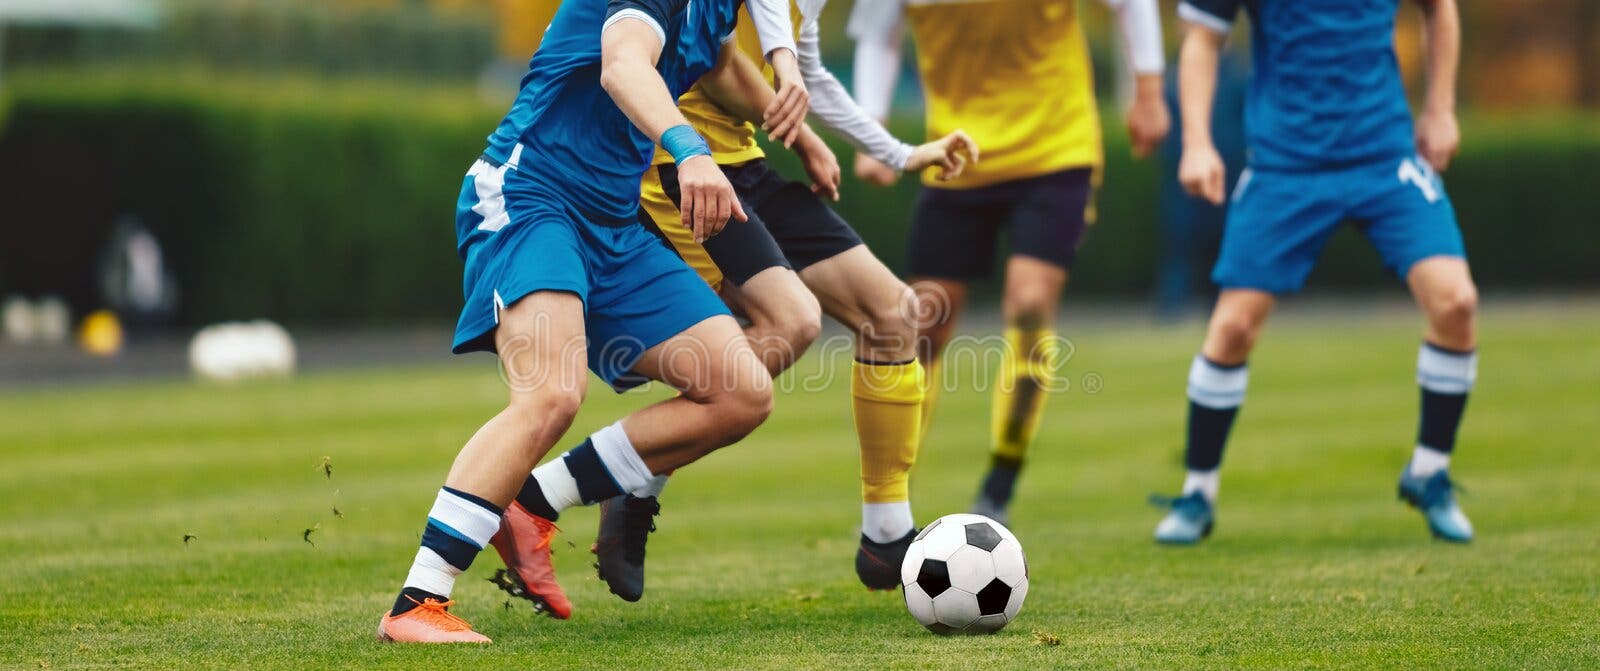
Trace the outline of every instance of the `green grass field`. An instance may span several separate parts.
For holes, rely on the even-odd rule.
[[[1148,492],[1173,492],[1180,481],[1184,375],[1201,330],[1104,323],[1064,330],[1077,347],[1068,372],[1101,377],[1098,394],[1076,388],[1054,399],[1014,511],[1015,530],[1029,554],[1033,587],[1019,620],[995,637],[941,638],[923,631],[904,611],[898,595],[861,590],[851,570],[858,510],[856,456],[845,385],[782,397],[769,424],[748,440],[681,472],[664,498],[645,601],[628,605],[608,595],[589,567],[595,512],[569,512],[556,561],[578,611],[568,623],[535,617],[525,603],[510,604],[485,580],[500,563],[488,552],[457,586],[458,612],[496,640],[492,647],[389,647],[372,641],[373,626],[407,570],[427,508],[456,449],[503,401],[492,359],[476,357],[456,365],[310,374],[291,381],[222,388],[179,381],[0,393],[0,667],[11,668],[1018,668],[1598,668],[1600,658],[1600,303],[1592,298],[1551,304],[1491,303],[1485,311],[1480,382],[1469,409],[1455,469],[1480,538],[1467,548],[1430,542],[1420,517],[1395,500],[1394,479],[1409,453],[1415,420],[1415,319],[1399,313],[1291,317],[1273,325],[1253,360],[1252,389],[1227,460],[1217,534],[1202,548],[1159,548],[1148,537],[1160,514],[1143,503]],[[919,522],[966,508],[986,457],[987,398],[972,391],[947,394],[913,484]],[[651,396],[613,396],[596,387],[573,435],[599,427]]]

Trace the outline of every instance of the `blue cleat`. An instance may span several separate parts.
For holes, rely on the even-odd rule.
[[[1196,544],[1211,534],[1214,526],[1214,517],[1212,505],[1201,492],[1195,491],[1186,495],[1174,498],[1153,495],[1150,500],[1153,505],[1169,509],[1169,513],[1161,520],[1154,532],[1155,541],[1162,544],[1185,545]]]
[[[1458,543],[1471,542],[1474,533],[1472,525],[1455,501],[1454,492],[1457,488],[1450,479],[1447,470],[1441,470],[1427,477],[1411,476],[1409,464],[1399,479],[1398,488],[1399,497],[1413,507],[1422,512],[1434,537],[1441,540]]]

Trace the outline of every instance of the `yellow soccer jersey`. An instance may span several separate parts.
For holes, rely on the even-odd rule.
[[[969,188],[1040,175],[1075,167],[1100,166],[1104,156],[1088,48],[1079,22],[1076,0],[905,0],[905,13],[915,41],[926,104],[928,137],[933,140],[959,128],[968,132],[981,149],[981,161],[952,182],[937,181],[932,170],[924,174],[924,183],[943,188]]]
[[[720,165],[732,165],[764,157],[764,152],[756,141],[756,129],[753,124],[741,120],[724,110],[708,97],[698,83],[678,99],[678,107],[693,128],[705,138],[712,151],[714,160]],[[735,41],[741,51],[758,63],[765,63],[758,36],[746,9],[740,6]],[[672,163],[671,155],[658,146],[652,164]]]

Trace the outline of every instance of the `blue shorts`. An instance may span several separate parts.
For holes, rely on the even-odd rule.
[[[1282,295],[1300,290],[1330,237],[1344,221],[1352,221],[1374,245],[1388,270],[1403,279],[1414,263],[1432,256],[1465,257],[1464,245],[1452,205],[1437,174],[1420,158],[1404,158],[1318,172],[1245,171],[1235,189],[1222,240],[1221,251],[1211,279],[1224,289],[1254,289]]]
[[[596,375],[619,391],[645,382],[630,372],[645,351],[709,318],[730,313],[721,300],[692,269],[635,221],[597,223],[594,217],[586,217],[534,177],[515,169],[516,154],[506,167],[479,160],[465,178],[457,209],[458,248],[465,262],[463,285],[465,302],[454,337],[453,352],[495,351],[494,333],[501,310],[533,292],[558,291],[573,293],[583,300],[588,366]]]

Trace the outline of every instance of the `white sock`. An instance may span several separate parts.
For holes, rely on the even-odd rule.
[[[903,538],[914,528],[914,522],[909,501],[884,503],[862,503],[862,533],[869,539],[878,543],[885,543]]]
[[[648,484],[632,491],[631,494],[638,498],[642,498],[659,497],[664,489],[669,479],[669,475],[659,475],[653,476]]]
[[[1209,503],[1215,503],[1218,495],[1220,483],[1220,468],[1209,471],[1188,471],[1182,489],[1182,494],[1186,495],[1199,490]]]
[[[559,513],[570,507],[579,506],[583,504],[577,481],[568,469],[564,458],[558,457],[539,466],[532,471],[532,477],[538,481],[539,489],[555,513]]]
[[[443,487],[439,493],[428,517],[428,521],[419,550],[404,585],[447,597],[452,591],[456,578],[468,568],[476,554],[487,545],[489,540],[500,529],[500,513],[471,497]]]
[[[1448,467],[1451,459],[1451,454],[1438,451],[1421,445],[1415,447],[1409,467],[1409,474],[1414,477],[1428,477]]]
[[[623,492],[629,492],[645,487],[650,484],[654,476],[635,449],[619,421],[592,434],[590,438],[602,463]]]

